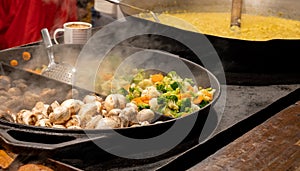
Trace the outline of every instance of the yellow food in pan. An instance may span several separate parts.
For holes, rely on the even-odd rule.
[[[261,41],[273,39],[300,39],[300,21],[295,20],[291,20],[278,17],[264,16],[259,16],[247,14],[242,14],[241,25],[241,29],[237,31],[230,30],[230,20],[231,18],[230,13],[196,13],[184,12],[182,13],[169,13],[159,14],[158,16],[162,24],[164,24],[183,29],[191,31],[197,31],[204,34],[217,36],[222,37],[238,39],[249,40]],[[147,19],[154,20],[149,18]]]

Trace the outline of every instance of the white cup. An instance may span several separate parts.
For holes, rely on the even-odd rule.
[[[62,32],[64,32],[64,43],[67,44],[85,44],[92,34],[92,26],[90,23],[84,22],[68,22],[63,25],[63,28],[59,28],[54,31],[54,36],[53,34],[54,41],[56,44],[60,44],[59,43],[56,38],[57,33]]]

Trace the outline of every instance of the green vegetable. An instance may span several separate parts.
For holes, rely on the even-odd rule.
[[[150,109],[150,105],[148,104],[142,103],[144,104],[140,104],[136,107],[138,107],[138,110],[146,109]]]
[[[131,101],[133,99],[137,97],[140,97],[141,95],[141,90],[137,87],[130,87],[129,90],[129,94],[127,94],[126,98]]]
[[[174,82],[170,84],[170,85],[173,90],[177,90],[175,89],[179,88],[179,83],[176,81],[174,81]]]
[[[178,102],[176,101],[178,101],[178,97],[176,95],[170,94],[172,95],[167,95],[165,96],[167,100],[168,99],[170,101]]]
[[[156,89],[162,93],[166,93],[168,91],[165,89],[165,85],[161,84],[156,84]]]
[[[132,83],[138,84],[140,82],[145,78],[145,74],[144,70],[140,70],[133,78]]]
[[[157,102],[159,105],[166,104],[167,100],[166,102],[166,98],[160,96],[160,97],[157,98]]]
[[[202,108],[208,104],[209,104],[209,101],[207,101],[203,100],[199,105],[200,108]]]
[[[182,99],[180,108],[180,112],[188,112],[191,108],[191,99],[189,98],[186,98]]]

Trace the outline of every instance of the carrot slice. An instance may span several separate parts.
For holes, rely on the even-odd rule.
[[[193,101],[194,104],[200,104],[202,102],[203,98],[204,97],[200,95],[196,97]]]
[[[11,66],[17,66],[18,65],[18,61],[16,60],[11,60],[10,63]]]
[[[31,54],[28,52],[26,51],[22,53],[22,56],[23,60],[27,61],[31,59]]]
[[[155,75],[151,75],[151,81],[154,83],[162,81],[164,76],[161,74],[153,74]]]

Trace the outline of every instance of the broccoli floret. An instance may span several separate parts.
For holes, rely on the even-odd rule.
[[[174,80],[182,79],[181,78],[175,71],[171,71],[166,75],[169,77],[173,79]]]
[[[180,107],[180,111],[183,112],[188,112],[191,108],[191,99],[189,98],[185,98],[181,100],[181,103],[179,107]]]
[[[145,78],[145,74],[144,70],[140,70],[133,78],[132,83],[138,84],[140,82]]]
[[[150,105],[145,103],[140,104],[138,105],[138,109],[139,111],[143,109],[150,109]]]
[[[202,108],[208,104],[209,104],[209,101],[207,101],[203,100],[199,105],[200,108]]]
[[[167,91],[165,88],[165,85],[161,84],[156,84],[156,89],[161,92],[164,93],[168,92]]]
[[[172,95],[165,95],[166,99],[169,99],[167,100],[176,102],[178,101],[178,97],[176,95],[170,94]]]
[[[159,97],[157,98],[157,102],[160,106],[162,104],[166,104],[166,98],[162,97]]]
[[[125,97],[127,97],[127,99],[131,101],[133,99],[137,97],[140,97],[141,95],[141,90],[137,87],[130,87],[129,90],[129,94]]]
[[[177,90],[175,89],[179,88],[179,83],[176,81],[175,81],[170,84],[170,85],[173,90]]]

